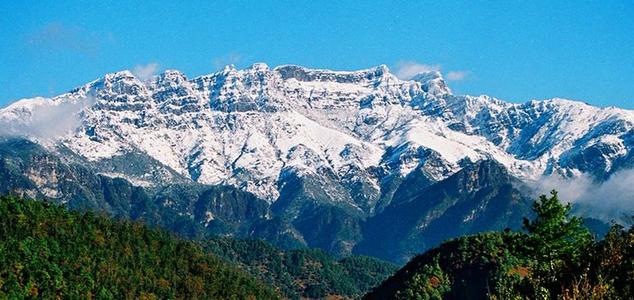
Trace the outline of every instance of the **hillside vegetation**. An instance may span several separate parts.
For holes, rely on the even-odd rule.
[[[204,248],[217,255],[239,265],[250,274],[275,288],[287,297],[292,299],[307,298],[324,298],[328,296],[339,296],[349,298],[358,298],[380,283],[395,272],[397,267],[391,264],[374,258],[362,256],[352,256],[338,260],[321,250],[313,249],[280,250],[263,241],[255,240],[238,240],[230,238],[217,238],[204,242]]]
[[[543,196],[532,206],[536,216],[533,220],[524,219],[525,232],[517,233],[508,231],[497,233],[487,233],[457,238],[414,258],[403,268],[363,298],[367,299],[634,299],[634,226],[627,230],[619,225],[614,225],[603,240],[595,242],[579,218],[569,216],[570,205],[562,205],[559,201],[557,194],[554,190],[550,197]]]
[[[255,279],[214,256],[205,254],[201,248],[192,242],[177,239],[165,232],[151,229],[139,223],[119,221],[89,213],[68,212],[65,208],[43,202],[24,200],[11,197],[0,197],[0,287],[0,299],[42,298],[47,299],[267,299],[279,298],[275,292]]]

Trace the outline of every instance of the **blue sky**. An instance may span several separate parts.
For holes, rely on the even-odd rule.
[[[398,2],[338,1],[334,3],[315,1],[151,1],[140,3],[97,1],[84,2],[62,1],[8,1],[0,2],[0,107],[24,97],[57,95],[110,72],[127,69],[147,74],[167,68],[179,69],[191,77],[210,73],[229,63],[244,67],[256,62],[265,62],[271,66],[290,63],[312,67],[342,70],[366,68],[385,63],[396,73],[407,75],[408,71],[429,68],[439,69],[452,80],[448,83],[455,92],[463,94],[486,94],[514,102],[557,97],[581,100],[600,106],[614,105],[634,109],[634,1],[467,1],[463,2],[427,1]]]

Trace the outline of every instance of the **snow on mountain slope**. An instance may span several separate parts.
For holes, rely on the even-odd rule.
[[[17,102],[0,111],[0,124],[19,124],[26,129],[47,113],[38,107],[51,107],[82,102],[90,105],[74,106],[67,118],[77,118],[76,130],[64,133],[58,142],[90,161],[108,160],[131,151],[144,153],[180,174],[200,183],[234,185],[271,201],[278,196],[278,179],[283,169],[292,169],[301,174],[319,175],[327,169],[344,179],[352,165],[363,170],[382,167],[386,172],[369,172],[366,179],[377,189],[383,173],[395,172],[404,177],[424,161],[414,149],[429,149],[439,154],[442,160],[437,172],[430,172],[437,181],[459,170],[465,161],[495,159],[520,178],[535,179],[544,174],[557,173],[570,176],[586,171],[604,179],[627,162],[634,147],[634,112],[615,108],[597,108],[578,102],[559,99],[512,104],[486,96],[473,97],[453,95],[438,72],[421,73],[409,81],[399,80],[384,66],[350,72],[310,69],[289,65],[270,68],[262,63],[243,70],[228,66],[219,72],[190,79],[178,71],[169,70],[144,83],[128,71],[113,73],[53,99],[36,98]],[[12,127],[4,134],[16,134],[20,129]]]

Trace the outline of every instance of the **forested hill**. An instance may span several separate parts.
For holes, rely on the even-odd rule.
[[[0,299],[40,298],[45,299],[270,299],[280,298],[272,289],[213,255],[205,254],[201,248],[192,242],[176,238],[165,232],[151,229],[139,223],[119,221],[89,213],[68,212],[65,208],[44,202],[25,200],[9,197],[0,197]]]
[[[321,299],[328,297],[334,297],[357,298],[363,295],[393,274],[398,269],[395,265],[371,257],[361,256],[352,256],[338,260],[320,249],[306,249],[282,250],[260,240],[238,240],[231,238],[215,238],[204,242],[203,248],[208,251],[237,264],[253,276],[272,286],[290,299],[311,298]]]
[[[524,232],[495,232],[462,237],[447,242],[414,258],[393,276],[364,297],[366,299],[634,299],[634,225],[628,230],[619,225],[614,225],[603,240],[593,240],[590,233],[579,218],[569,216],[570,205],[562,205],[554,191],[550,197],[543,196],[532,206],[536,216],[533,220],[524,219]]]

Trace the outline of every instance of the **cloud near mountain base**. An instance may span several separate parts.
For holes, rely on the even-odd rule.
[[[579,214],[607,221],[615,221],[621,223],[626,223],[630,217],[634,216],[634,169],[627,169],[615,173],[606,181],[598,183],[585,174],[575,178],[567,179],[555,176],[550,176],[544,177],[537,181],[535,190],[536,194],[544,194],[553,189],[558,190],[561,201],[573,203]]]
[[[35,139],[49,141],[55,140],[72,133],[80,126],[81,122],[80,114],[83,109],[90,106],[94,103],[94,99],[90,97],[79,100],[74,100],[58,99],[54,100],[43,98],[38,98],[19,101],[6,108],[13,113],[0,116],[0,136],[7,136],[35,138]]]

